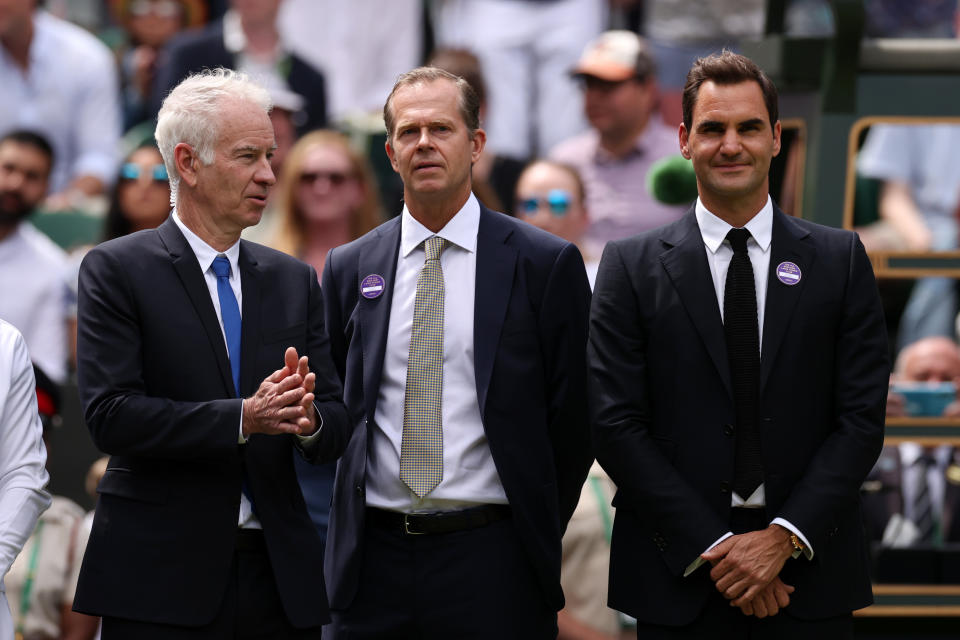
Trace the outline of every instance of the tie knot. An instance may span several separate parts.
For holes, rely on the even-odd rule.
[[[443,238],[438,236],[434,236],[426,240],[425,248],[426,256],[425,261],[435,260],[439,260],[448,242]]]
[[[223,255],[218,255],[214,260],[212,264],[212,269],[218,278],[229,277],[231,273],[231,266],[227,257]]]
[[[731,245],[735,253],[743,253],[747,251],[747,239],[751,237],[750,231],[745,228],[732,228],[726,236]]]

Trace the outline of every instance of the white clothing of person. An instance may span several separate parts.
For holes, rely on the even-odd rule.
[[[521,159],[544,155],[558,143],[586,129],[581,92],[570,74],[586,45],[605,28],[607,17],[606,3],[595,0],[441,0],[434,4],[437,42],[439,46],[468,48],[478,56],[487,88],[487,122],[481,123],[487,134],[487,145],[496,154]]]
[[[763,327],[772,235],[773,213],[772,201],[768,195],[765,205],[744,227],[751,233],[747,243],[747,250],[754,276],[758,317],[758,329],[761,353],[762,349]],[[724,291],[728,269],[733,256],[733,250],[726,238],[732,226],[709,211],[698,198],[695,207],[697,223],[701,233],[722,319],[724,307]],[[745,498],[733,491],[731,501],[731,507],[760,508],[765,506],[765,484],[760,484],[751,495]],[[812,559],[814,551],[808,540],[798,528],[783,518],[777,516],[770,523],[780,525],[799,537],[806,547],[803,553],[808,559]],[[705,561],[699,555],[687,568],[685,575],[689,574]],[[728,532],[707,548],[712,548],[733,534]]]
[[[29,353],[22,336],[12,325],[0,319],[0,572],[5,575],[32,532],[40,515],[51,504],[51,498],[45,489],[49,477],[45,468],[46,452],[42,439],[42,426],[38,412],[36,385]],[[12,640],[14,636],[13,622],[4,591],[0,582],[0,640]]]
[[[459,212],[436,234],[416,221],[405,206],[402,213],[400,244],[387,337],[385,356],[366,474],[366,502],[368,506],[404,512],[453,510],[484,504],[508,504],[507,499],[496,469],[484,430],[479,407],[474,366],[474,317],[477,239],[481,211],[477,200],[472,193]],[[400,462],[407,369],[417,282],[425,261],[425,241],[435,235],[449,241],[440,258],[445,288],[443,342],[442,422],[443,426],[443,475],[440,484],[421,500],[400,479]]]
[[[4,48],[0,45],[0,84],[4,89],[4,96],[0,103],[0,135],[14,129],[33,129],[47,138],[54,150],[54,165],[50,180],[51,192],[61,192],[78,175],[93,175],[109,186],[113,182],[119,162],[119,143],[122,130],[118,73],[115,60],[109,49],[94,36],[77,26],[39,10],[33,13],[34,35],[30,45],[28,66],[26,71],[18,65]]]
[[[63,383],[67,377],[68,343],[67,320],[73,309],[74,294],[68,280],[70,269],[67,254],[45,235],[27,222],[23,222],[0,242],[0,317],[16,327],[24,338],[30,351],[32,361],[55,382]]]

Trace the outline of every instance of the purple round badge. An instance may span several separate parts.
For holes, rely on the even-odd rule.
[[[798,266],[792,262],[786,261],[779,264],[776,271],[777,278],[784,284],[792,286],[800,282],[802,274]]]
[[[363,296],[368,299],[374,299],[380,296],[383,292],[385,284],[383,277],[377,274],[370,274],[361,281],[360,287],[360,291]]]

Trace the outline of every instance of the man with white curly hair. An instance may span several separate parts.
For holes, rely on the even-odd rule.
[[[107,242],[88,252],[81,267],[79,293],[78,381],[87,424],[97,446],[112,457],[98,488],[99,498],[74,604],[77,611],[103,616],[103,638],[320,638],[320,626],[328,620],[320,540],[309,518],[294,472],[291,450],[295,448],[310,461],[328,461],[340,456],[350,434],[339,381],[330,358],[317,275],[314,269],[283,254],[240,239],[242,229],[258,223],[275,179],[269,164],[275,144],[268,93],[241,74],[219,68],[188,77],[170,93],[159,113],[156,137],[170,177],[173,213],[161,227]]]

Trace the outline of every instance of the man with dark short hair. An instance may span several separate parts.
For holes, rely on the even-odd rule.
[[[31,130],[14,130],[0,138],[0,317],[17,327],[26,341],[33,361],[56,382],[63,383],[67,376],[68,350],[68,318],[73,303],[67,279],[68,261],[66,253],[49,238],[26,220],[46,198],[54,159],[52,147],[45,137]]]
[[[479,125],[477,97],[466,80],[429,66],[402,75],[385,103],[386,153],[404,184],[404,213],[329,255],[322,275],[332,352],[343,382],[354,433],[337,473],[326,552],[326,572],[333,616],[330,638],[556,638],[556,611],[564,604],[560,584],[561,535],[575,506],[591,458],[586,407],[585,352],[589,289],[582,259],[574,245],[524,223],[483,207],[471,193],[471,168],[482,152],[486,135]]]
[[[100,244],[85,256],[79,275],[78,382],[85,420],[97,447],[112,457],[98,488],[98,503],[74,601],[75,611],[103,616],[103,640],[130,639],[319,638],[328,614],[322,570],[322,544],[307,512],[293,467],[293,449],[311,461],[330,461],[340,455],[349,439],[349,428],[323,322],[323,303],[315,269],[282,253],[239,239],[243,228],[258,223],[275,179],[269,164],[275,141],[269,115],[269,93],[242,74],[220,69],[189,76],[168,95],[159,114],[156,136],[170,179],[174,210],[162,225]]]
[[[852,636],[851,611],[872,603],[858,492],[881,448],[889,363],[882,309],[870,264],[856,234],[785,216],[768,195],[768,165],[781,148],[776,89],[764,73],[746,57],[726,52],[697,60],[687,77],[679,139],[681,153],[693,162],[700,198],[683,219],[657,230],[608,244],[600,264],[592,309],[589,351],[595,454],[618,487],[610,574],[610,605],[638,618],[638,638],[834,638]]]

